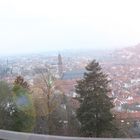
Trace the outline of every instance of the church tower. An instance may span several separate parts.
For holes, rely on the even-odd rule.
[[[63,74],[63,67],[62,58],[60,54],[58,56],[58,69],[59,77],[61,78]]]

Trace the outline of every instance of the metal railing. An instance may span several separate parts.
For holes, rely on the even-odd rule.
[[[2,130],[0,130],[0,140],[107,140],[109,139],[107,138],[86,138],[70,137],[54,136],[44,135],[33,134],[27,133],[16,132],[3,130]],[[118,139],[114,139],[117,140],[125,140],[122,138],[123,139],[116,138]],[[109,138],[111,140],[113,139],[111,138]],[[134,139],[129,139],[132,140]],[[128,138],[127,140],[129,140]],[[136,140],[135,138],[134,140]],[[138,138],[137,140],[139,140]]]

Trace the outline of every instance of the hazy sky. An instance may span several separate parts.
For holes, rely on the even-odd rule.
[[[129,46],[134,45],[140,42],[140,0],[0,0],[0,54],[5,53],[32,52],[47,50],[57,50],[59,51],[65,48],[69,48],[73,49],[78,48],[87,48],[101,49],[125,46]]]

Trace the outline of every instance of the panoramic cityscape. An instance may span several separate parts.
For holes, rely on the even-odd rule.
[[[0,0],[0,140],[26,140],[51,139],[55,140],[60,139],[64,139],[74,140],[91,138],[94,140],[98,138],[140,138],[140,28],[139,11],[140,0],[134,0],[70,0],[26,0],[22,1],[18,0]]]
[[[43,101],[40,100],[45,97],[43,97],[43,93],[40,89],[41,83],[41,76],[47,79],[46,75],[50,72],[55,79],[53,84],[54,88],[54,93],[59,92],[64,95],[69,99],[70,106],[75,110],[79,107],[79,103],[76,99],[77,95],[75,88],[77,81],[84,78],[84,74],[86,71],[85,67],[93,60],[98,60],[103,72],[106,74],[109,81],[109,87],[110,91],[108,95],[112,100],[114,106],[112,111],[116,118],[121,123],[121,127],[123,126],[128,135],[132,137],[137,137],[140,135],[139,131],[140,129],[140,123],[139,121],[140,115],[140,66],[139,62],[140,56],[139,54],[140,50],[140,45],[139,45],[124,48],[116,50],[98,51],[92,50],[85,52],[79,51],[78,56],[72,51],[70,51],[65,54],[65,51],[60,53],[55,52],[51,54],[44,53],[36,54],[30,54],[19,56],[9,56],[1,58],[0,73],[1,81],[5,81],[10,84],[14,83],[17,76],[21,76],[28,83],[34,99],[37,100],[40,98],[39,104]],[[34,130],[38,133],[45,133],[45,128],[41,128],[40,130]],[[74,135],[74,132],[69,133],[67,132],[63,132],[63,135],[70,135],[70,134]],[[63,104],[62,108],[66,108]],[[65,131],[68,131],[65,127]],[[40,112],[40,114],[45,111]],[[39,122],[40,124],[44,122]],[[41,107],[40,105],[37,107]],[[42,127],[46,126],[41,126]]]

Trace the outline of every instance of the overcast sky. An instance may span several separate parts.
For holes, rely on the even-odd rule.
[[[115,48],[125,46],[129,46],[134,45],[140,43],[140,0],[0,0],[0,54],[5,53],[32,52],[53,50],[57,50],[59,51],[63,49],[70,48],[68,49],[83,48],[104,49]]]

